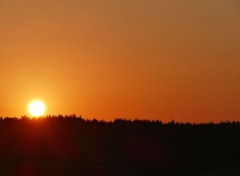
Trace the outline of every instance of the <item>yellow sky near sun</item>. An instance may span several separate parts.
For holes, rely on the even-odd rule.
[[[238,0],[205,0],[199,1],[185,0],[181,1],[175,0],[151,0],[147,1],[139,0],[104,1],[96,0],[91,1],[63,0],[56,1],[50,0],[0,0],[0,100],[0,116],[18,116],[26,114],[28,102],[35,99],[43,99],[47,104],[49,114],[81,114],[87,118],[94,118],[111,120],[117,117],[158,119],[183,121],[240,120],[240,49],[240,22],[240,4]]]

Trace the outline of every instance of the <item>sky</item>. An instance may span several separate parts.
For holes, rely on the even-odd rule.
[[[160,120],[164,121],[201,122],[233,120],[240,120],[240,0],[201,0],[197,1],[189,0],[94,0],[90,1],[70,0],[0,0],[0,116],[15,116],[28,115],[27,106],[29,102],[35,99],[42,99],[47,104],[47,114],[76,114],[91,119],[112,120],[116,118]]]

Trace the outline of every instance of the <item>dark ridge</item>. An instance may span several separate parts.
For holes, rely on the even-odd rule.
[[[25,116],[17,117],[0,117],[0,122],[3,121],[11,121],[18,120],[16,121],[23,120],[39,120],[37,121],[44,120],[53,120],[57,119],[72,120],[74,119],[76,122],[76,120],[80,122],[97,123],[106,123],[110,124],[115,123],[123,123],[121,124],[128,123],[138,123],[153,124],[153,123],[161,125],[181,125],[190,126],[209,125],[227,125],[231,124],[236,125],[240,124],[240,121],[225,121],[215,122],[195,123],[187,122],[176,122],[173,120],[170,122],[165,122],[165,123],[160,120],[156,120],[138,119],[133,119],[135,120],[121,118],[117,118],[113,121],[108,121],[93,119],[85,119],[81,116],[82,115],[78,116],[74,114],[70,114],[72,115],[49,115],[36,118],[32,117]]]
[[[240,175],[240,122],[227,122],[195,124],[174,122],[164,123],[160,121],[117,119],[109,122],[101,121],[95,119],[91,120],[84,119],[75,115],[65,116],[62,115],[54,116],[49,115],[38,119],[32,119],[25,116],[20,118],[0,117],[0,175],[70,175],[85,175],[108,176],[129,175],[192,176],[223,176]]]

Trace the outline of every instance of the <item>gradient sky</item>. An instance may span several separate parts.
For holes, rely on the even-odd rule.
[[[112,120],[119,117],[132,119],[139,118],[182,121],[201,122],[227,120],[240,120],[240,0],[201,0],[197,1],[189,0],[101,0],[84,1],[76,0],[0,0],[0,116],[19,116],[27,114],[27,104],[34,99],[41,99],[46,102],[48,110],[47,114],[80,114],[85,118],[94,118],[108,120]]]

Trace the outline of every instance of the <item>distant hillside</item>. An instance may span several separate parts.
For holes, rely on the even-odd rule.
[[[30,119],[23,117],[19,119],[15,118],[0,118],[0,175],[22,175],[27,176],[34,175],[83,175],[110,176],[131,175],[192,176],[213,176],[238,175],[240,166],[240,122],[224,122],[217,124],[210,123],[206,124],[175,123],[174,121],[165,124],[160,121],[134,120],[134,121],[118,119],[112,122],[107,122],[95,120],[85,120],[81,117],[60,115],[37,119]]]
[[[231,168],[221,168],[217,170],[212,171],[207,173],[202,174],[201,176],[240,176],[240,165],[239,167]]]

